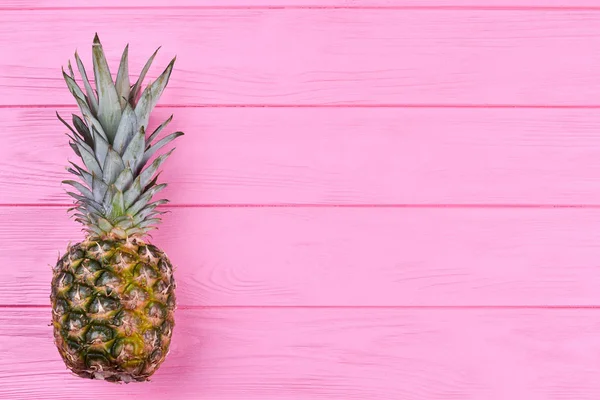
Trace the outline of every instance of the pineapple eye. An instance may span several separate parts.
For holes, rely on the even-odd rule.
[[[159,345],[159,337],[157,331],[154,329],[148,329],[144,334],[143,336],[144,342],[147,346],[154,347]]]
[[[87,368],[97,371],[101,371],[108,368],[110,364],[107,358],[103,354],[99,353],[88,353],[86,356],[86,364]]]
[[[66,328],[70,331],[77,331],[81,329],[88,323],[88,319],[87,318],[83,313],[77,312],[74,312],[70,313],[66,320]]]
[[[115,300],[108,297],[102,296],[97,296],[91,303],[89,308],[89,312],[93,314],[100,314],[118,309],[118,302]]]
[[[115,289],[120,282],[120,278],[113,273],[109,271],[104,271],[95,282],[96,286],[101,287],[107,287],[111,289]]]
[[[55,304],[54,309],[54,313],[59,316],[61,316],[65,314],[68,308],[68,305],[66,300],[62,299],[58,299]]]
[[[136,282],[142,286],[147,287],[151,286],[155,280],[158,276],[157,272],[149,265],[144,263],[138,263],[135,268],[133,272],[134,278]]]
[[[80,259],[84,257],[84,251],[78,248],[73,247],[75,248],[71,248],[69,252],[69,258],[72,260],[76,260]]]
[[[134,284],[130,284],[125,291],[124,299],[123,303],[127,309],[133,309],[137,308],[140,304],[145,302],[148,298],[148,294],[141,288]]]
[[[74,279],[72,274],[67,272],[63,272],[56,277],[54,282],[52,286],[54,296],[59,292],[62,292],[69,289],[73,283]]]
[[[142,349],[140,345],[138,340],[134,340],[127,338],[123,338],[116,340],[114,344],[111,349],[111,353],[113,357],[120,357],[126,359],[130,359],[137,356],[141,355]]]
[[[92,325],[86,334],[86,341],[91,344],[102,343],[106,342],[110,340],[114,337],[114,332],[110,327],[102,325]]]
[[[77,284],[72,287],[67,293],[67,297],[73,307],[82,307],[88,302],[90,297],[92,294],[92,289],[86,285]]]

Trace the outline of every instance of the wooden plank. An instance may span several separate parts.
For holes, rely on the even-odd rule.
[[[56,9],[115,8],[162,8],[166,9],[178,7],[199,8],[308,8],[346,8],[350,9],[379,8],[437,8],[460,9],[464,8],[479,9],[501,9],[509,7],[514,9],[535,8],[543,8],[572,9],[576,8],[595,9],[599,6],[597,0],[486,0],[484,4],[479,0],[173,0],[166,4],[159,0],[129,0],[125,1],[113,0],[96,0],[81,2],[70,0],[4,0],[1,8],[7,10],[34,9]]]
[[[365,9],[359,11],[348,9],[110,9],[102,11],[77,9],[58,14],[53,10],[4,12],[0,14],[0,54],[11,54],[0,60],[0,106],[23,105],[73,104],[59,71],[77,47],[85,61],[90,59],[91,38],[90,25],[100,33],[114,70],[126,41],[130,41],[131,71],[137,71],[158,45],[165,46],[148,78],[154,78],[172,56],[177,53],[178,59],[169,89],[162,100],[162,104],[207,105],[401,105],[583,106],[598,105],[600,84],[600,13],[594,11],[518,10],[465,10]],[[129,36],[132,20],[140,30]]]
[[[213,208],[177,208],[165,217],[165,223],[154,235],[154,242],[166,251],[176,266],[179,305],[242,306],[464,306],[481,305],[504,306],[584,306],[600,304],[598,261],[600,257],[600,209],[500,209],[352,208]],[[68,221],[62,208],[30,207],[0,208],[0,266],[0,304],[48,305],[52,265],[68,243],[81,239],[76,223]]]
[[[600,383],[596,374],[600,349],[600,310],[451,310],[353,309],[250,309],[182,310],[177,312],[172,351],[151,384],[117,385],[72,377],[65,369],[52,342],[49,309],[3,309],[0,313],[0,397],[7,399],[43,400],[76,398],[82,394],[95,399],[133,398],[148,399],[283,399],[306,400],[311,399],[434,400],[461,399],[484,400],[522,399],[535,400],[560,399],[597,399],[600,395]]]
[[[520,204],[597,205],[600,197],[600,113],[595,110],[501,109],[404,109],[222,108],[216,109],[168,108],[156,110],[153,125],[161,122],[172,114],[176,115],[169,130],[183,130],[187,134],[176,142],[177,150],[165,165],[161,180],[171,184],[164,193],[175,205],[194,204]],[[71,202],[60,182],[71,175],[66,171],[67,160],[77,161],[63,134],[67,129],[57,120],[53,109],[0,109],[0,126],[4,127],[3,141],[11,146],[0,146],[0,204],[67,204]],[[74,109],[60,109],[67,118]]]

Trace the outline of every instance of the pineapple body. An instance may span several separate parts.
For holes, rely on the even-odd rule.
[[[51,298],[53,306],[52,314],[55,342],[66,365],[72,372],[81,377],[119,382],[145,381],[156,371],[168,353],[174,324],[175,296],[175,284],[171,263],[165,254],[155,246],[134,239],[130,240],[87,240],[69,247],[54,269]]]
[[[79,377],[119,382],[146,381],[157,370],[168,354],[174,325],[175,287],[172,265],[164,252],[146,241],[147,233],[156,226],[164,212],[156,208],[166,203],[166,199],[152,200],[167,184],[157,182],[160,167],[174,149],[160,155],[157,151],[184,133],[176,132],[163,136],[160,132],[170,123],[172,117],[160,124],[151,134],[147,134],[150,114],[167,84],[174,64],[174,58],[159,77],[142,91],[143,80],[156,53],[150,57],[133,85],[130,81],[128,63],[128,46],[124,49],[116,78],[112,76],[97,34],[92,45],[94,86],[76,52],[75,56],[83,87],[79,86],[70,62],[68,72],[63,71],[63,76],[80,109],[82,117],[73,113],[71,125],[58,115],[60,120],[68,129],[69,144],[79,160],[67,169],[78,179],[62,181],[75,189],[66,193],[75,199],[73,210],[75,220],[83,225],[86,236],[83,241],[70,246],[54,267],[51,287],[52,323],[56,347],[67,368]]]

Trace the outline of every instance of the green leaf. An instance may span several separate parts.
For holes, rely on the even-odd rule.
[[[75,56],[76,62],[86,90],[87,96],[87,101],[90,108],[93,114],[93,115],[97,116],[98,112],[98,101],[89,81],[85,68],[77,52],[75,52]]]
[[[96,157],[100,165],[104,163],[106,159],[109,147],[108,143],[97,131],[93,126],[92,131],[94,136],[95,152]]]
[[[143,157],[145,146],[145,136],[144,129],[142,126],[139,131],[132,139],[128,145],[123,155],[123,161],[134,173],[138,173],[138,167],[140,164]]]
[[[66,83],[69,90],[76,100],[80,100],[85,106],[88,110],[89,112],[89,107],[87,104],[85,95],[74,79],[67,74],[66,74],[64,70],[62,72]]]
[[[75,76],[73,70],[70,60],[68,62],[68,68],[70,75],[73,80],[75,80]]]
[[[172,153],[175,150],[173,149],[165,154],[159,157],[151,164],[140,174],[142,187],[145,187],[151,180],[154,175],[162,164]]]
[[[107,219],[103,218],[99,218],[98,221],[98,227],[104,232],[109,232],[113,227],[112,225]]]
[[[112,143],[121,117],[121,110],[118,95],[100,42],[97,33],[94,38],[93,47],[93,58],[94,72],[96,84],[96,89],[98,93],[98,118],[105,130],[109,143]]]
[[[102,202],[104,206],[107,215],[111,215],[112,211],[112,200],[115,194],[116,189],[114,185],[110,185],[107,190],[103,200]]]
[[[127,104],[124,111],[118,128],[114,140],[113,147],[119,154],[123,154],[126,147],[130,142],[138,130],[136,129],[137,125],[137,118],[133,110],[129,104]]]
[[[138,198],[141,195],[143,187],[141,185],[140,176],[138,176],[134,181],[130,188],[125,192],[124,196],[125,204],[126,208],[130,207]]]
[[[140,197],[132,206],[127,208],[127,213],[133,216],[149,203],[152,197],[167,186],[166,184],[161,184],[155,186],[144,193]]]
[[[77,189],[84,197],[92,199],[91,198],[93,197],[92,192],[91,190],[79,182],[71,180],[65,180],[61,183],[70,185]]]
[[[69,163],[75,168],[74,172],[77,172],[80,177],[84,180],[88,187],[92,188],[93,178],[92,180],[92,175],[76,164],[75,164],[71,162]]]
[[[86,144],[85,146],[81,143],[76,143],[77,146],[81,154],[81,157],[88,171],[94,175],[94,174],[98,176],[102,176],[102,169],[99,164],[90,148]]]
[[[143,81],[155,57],[160,49],[160,46],[148,60],[144,66],[136,82],[133,86],[130,93],[129,101],[135,105],[143,84]]]
[[[173,115],[172,115],[158,127],[155,130],[149,137],[147,140],[148,148],[152,142],[163,129],[172,121],[173,117]]]
[[[143,221],[139,224],[136,226],[143,229],[146,228],[154,228],[155,225],[161,223],[161,219],[157,218],[151,218]]]
[[[119,175],[115,181],[115,186],[118,190],[123,191],[130,186],[133,180],[133,175],[131,170],[127,166]]]
[[[110,148],[108,150],[108,154],[105,161],[103,172],[104,170],[103,178],[104,182],[110,185],[114,182],[119,174],[124,170],[125,166],[121,157],[114,149]]]
[[[90,133],[89,129],[82,119],[77,115],[76,114],[72,114],[72,118],[73,124],[80,136],[84,138],[85,142],[90,146],[94,145],[93,144],[93,139],[91,134]]]
[[[145,165],[148,160],[161,148],[172,141],[181,136],[184,135],[183,132],[175,132],[165,137],[157,142],[152,146],[147,149],[144,154],[142,161],[142,165]],[[169,154],[173,151],[171,150]]]
[[[130,84],[128,68],[128,44],[124,50],[121,59],[119,69],[117,74],[116,83],[116,87],[117,93],[122,111],[128,104],[128,100],[130,92]]]
[[[56,112],[56,115],[59,120],[75,135],[77,136],[77,132],[60,116],[58,112]]]
[[[112,204],[112,216],[115,217],[123,215],[125,211],[123,192],[115,188],[115,193],[113,197]]]
[[[135,112],[138,119],[138,125],[146,128],[149,120],[150,114],[157,103],[168,82],[170,76],[175,62],[175,57],[169,64],[163,73],[151,84],[144,90],[135,108]]]
[[[108,189],[108,185],[102,180],[102,176],[93,176],[92,181],[92,187],[93,197],[96,202],[101,203]]]

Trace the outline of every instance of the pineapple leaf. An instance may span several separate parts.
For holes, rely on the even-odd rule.
[[[108,185],[102,180],[102,176],[93,176],[92,181],[92,187],[93,197],[92,197],[96,202],[101,203],[108,189]]]
[[[155,211],[155,207],[168,203],[168,201],[164,199],[153,202],[147,205],[134,216],[134,224],[137,225],[147,218],[152,215],[160,215],[165,213],[163,212]]]
[[[173,149],[165,154],[159,157],[150,165],[145,169],[144,169],[140,175],[141,179],[141,183],[144,188],[151,182],[152,178],[162,164],[172,153],[175,150]]]
[[[116,217],[123,215],[125,211],[124,199],[123,192],[119,190],[115,187],[114,189],[114,193],[115,193],[112,199],[112,207],[111,214],[113,218]]]
[[[80,100],[85,106],[89,111],[89,107],[87,106],[87,102],[85,101],[86,97],[85,95],[74,79],[70,76],[63,70],[62,73],[68,87],[71,93],[75,98],[76,100]]]
[[[116,83],[116,89],[122,111],[128,104],[128,100],[130,91],[130,84],[128,68],[128,49],[129,45],[126,45],[121,58],[119,69],[117,74]]]
[[[155,57],[160,49],[160,46],[152,55],[148,60],[144,66],[135,84],[132,86],[129,98],[129,102],[134,105],[137,103],[137,99],[141,90],[142,85],[146,75]]]
[[[136,132],[137,120],[136,116],[133,110],[129,104],[127,104],[123,112],[122,117],[115,136],[113,147],[119,154],[123,154],[126,147],[134,136]]]
[[[146,206],[153,196],[167,186],[166,184],[161,184],[153,187],[141,195],[139,199],[130,207],[128,207],[127,212],[130,215],[134,215],[138,213],[142,208]]]
[[[136,225],[140,228],[150,228],[150,229],[154,228],[154,225],[161,223],[161,219],[157,218],[150,218],[143,221],[140,224]]]
[[[62,181],[63,184],[67,184],[77,189],[83,196],[87,198],[91,198],[92,194],[91,190],[84,185],[79,182],[71,180],[66,180]]]
[[[68,168],[68,171],[75,175],[80,177],[86,184],[88,187],[92,187],[93,179],[92,180],[92,175],[87,172],[80,167],[73,163],[71,163],[75,168],[76,169],[70,168]]]
[[[92,130],[94,137],[95,150],[95,154],[97,159],[100,164],[104,164],[108,152],[109,146],[108,142],[99,134],[96,129],[92,125]]]
[[[145,136],[144,127],[141,127],[139,131],[132,139],[128,145],[123,155],[123,161],[134,173],[138,173],[138,167],[143,157],[145,145]]]
[[[74,142],[69,142],[70,147],[71,147],[76,154],[77,156],[82,157],[81,152],[80,152],[78,147],[77,146]]]
[[[118,190],[123,191],[130,186],[133,180],[133,174],[130,168],[126,167],[119,175],[115,181],[115,186]]]
[[[104,182],[108,184],[112,184],[116,179],[119,174],[124,170],[125,166],[121,157],[111,146],[108,150],[108,154],[105,161],[104,166],[104,171],[103,178]]]
[[[76,143],[77,146],[81,154],[81,157],[86,167],[90,173],[94,174],[98,176],[102,176],[102,169],[93,154],[93,152],[88,146],[81,143]]]
[[[116,189],[115,189],[114,185],[110,185],[107,190],[103,200],[102,202],[104,206],[107,215],[111,215],[112,213],[112,200],[115,194]]]
[[[91,111],[92,111],[93,115],[98,116],[98,101],[89,81],[85,68],[77,52],[75,52],[75,56],[76,62],[86,90],[87,96],[87,101]]]
[[[150,114],[157,103],[162,93],[168,82],[175,62],[175,57],[169,64],[163,73],[151,84],[144,90],[135,108],[135,112],[140,126],[146,128],[148,123]]]
[[[75,76],[70,60],[68,62],[68,68],[70,76],[73,80],[75,80]]]
[[[121,116],[121,108],[116,105],[120,105],[118,95],[99,39],[96,33],[93,43],[93,60],[96,89],[98,93],[98,117],[101,123],[106,129],[105,131],[108,138],[108,142],[112,144]]]
[[[57,111],[56,114],[56,115],[59,120],[75,135],[77,135],[77,132],[61,117]]]
[[[134,181],[130,188],[126,191],[124,195],[125,205],[127,208],[131,206],[138,198],[141,194],[142,192],[142,188],[140,179],[141,179],[139,175]]]
[[[141,229],[136,227],[134,227],[126,230],[126,233],[128,236],[142,234],[146,233],[146,230]]]
[[[152,146],[149,147],[145,152],[142,161],[142,165],[145,165],[150,158],[154,155],[154,153],[167,144],[185,134],[182,132],[175,132],[165,137],[157,142]],[[169,154],[173,151],[171,150],[168,154]]]
[[[93,146],[93,137],[92,137],[88,128],[84,122],[78,115],[74,114],[72,114],[72,118],[73,124],[79,134],[85,141],[89,146]]]
[[[149,148],[150,146],[150,144],[163,129],[172,121],[173,117],[173,115],[172,115],[158,127],[155,130],[149,137],[147,141],[148,145]]]
[[[98,219],[98,227],[104,232],[109,232],[113,227],[111,223],[106,219],[102,217]]]

